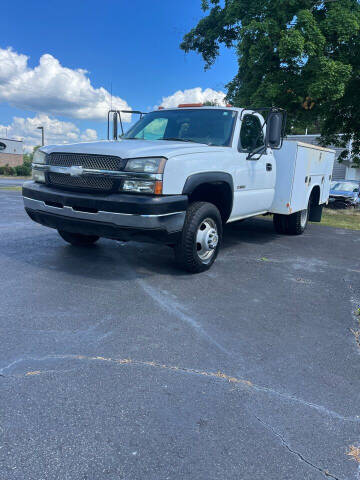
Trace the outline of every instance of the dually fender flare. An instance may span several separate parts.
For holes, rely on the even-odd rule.
[[[232,175],[226,172],[215,171],[213,172],[202,172],[190,175],[186,180],[185,184],[183,188],[182,194],[186,195],[190,195],[197,187],[203,184],[212,184],[223,183],[227,184],[230,188],[232,193],[232,198],[234,194],[234,186],[233,179]]]
[[[227,212],[226,217],[228,218],[231,214],[233,208],[234,200],[234,184],[232,175],[226,172],[216,171],[211,172],[200,172],[189,176],[186,180],[183,190],[182,194],[189,196],[194,192],[196,188],[202,185],[227,185],[227,206],[226,210]]]

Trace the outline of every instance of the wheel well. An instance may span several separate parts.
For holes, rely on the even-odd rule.
[[[320,199],[320,188],[318,185],[314,186],[311,192],[309,202],[309,220],[312,221],[319,222],[321,221],[323,205],[319,205]]]
[[[313,188],[310,195],[310,202],[311,206],[314,206],[319,205],[320,199],[320,187],[317,185],[313,187]]]
[[[199,201],[203,201],[208,202],[214,204],[218,208],[224,223],[227,221],[230,216],[232,210],[233,202],[233,195],[231,187],[225,182],[214,182],[210,183],[205,183],[198,186],[193,190],[189,196],[189,202]]]

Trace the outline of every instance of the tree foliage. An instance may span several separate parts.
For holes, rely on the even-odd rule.
[[[7,164],[4,166],[0,166],[0,175],[15,176],[30,176],[32,171],[32,166],[33,158],[35,151],[40,147],[38,146],[34,147],[32,152],[23,154],[23,165],[18,165],[14,167],[10,166]]]
[[[220,46],[234,48],[238,58],[238,73],[228,85],[227,100],[236,106],[249,107],[280,106],[289,112],[289,130],[296,132],[308,128],[312,131],[321,131],[324,141],[345,145],[351,138],[353,142],[353,152],[355,160],[360,154],[360,0],[327,0],[323,1],[305,0],[202,0],[202,8],[206,14],[184,38],[181,48],[187,52],[195,51],[201,54],[205,62],[205,68],[209,68],[220,53]]]

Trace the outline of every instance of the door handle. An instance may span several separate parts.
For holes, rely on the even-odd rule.
[[[267,163],[266,166],[266,171],[272,171],[272,164],[271,163]]]

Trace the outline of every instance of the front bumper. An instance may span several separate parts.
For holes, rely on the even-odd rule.
[[[328,204],[329,207],[343,209],[341,208],[358,207],[360,204],[358,198],[341,196],[330,195],[329,197]]]
[[[132,240],[172,243],[176,241],[182,230],[184,224],[188,198],[183,195],[157,196],[126,194],[121,193],[105,195],[61,191],[30,181],[23,184],[23,196],[25,209],[32,220],[51,228],[89,235],[94,235],[123,241]]]

